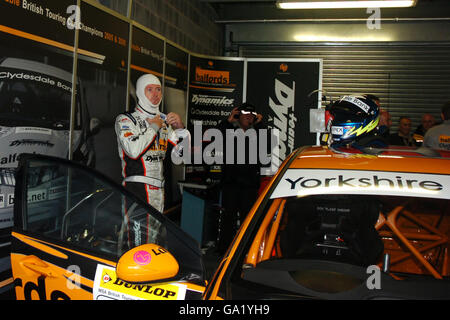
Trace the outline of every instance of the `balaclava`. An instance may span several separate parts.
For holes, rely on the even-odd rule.
[[[145,87],[151,84],[155,84],[161,86],[161,82],[155,75],[151,74],[145,74],[140,77],[137,81],[136,86],[136,93],[138,100],[138,105],[147,112],[151,114],[157,114],[159,111],[159,106],[162,99],[155,105],[149,101],[145,94]]]

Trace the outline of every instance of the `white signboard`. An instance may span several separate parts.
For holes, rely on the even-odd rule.
[[[325,194],[346,194],[379,195],[405,196],[416,197],[425,197],[445,199],[450,199],[450,175],[426,174],[422,174],[403,172],[391,172],[348,170],[330,170],[308,169],[288,169],[275,189],[271,198]]]

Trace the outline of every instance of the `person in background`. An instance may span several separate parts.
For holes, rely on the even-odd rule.
[[[250,161],[250,152],[256,150],[250,147],[258,144],[258,129],[264,129],[263,116],[256,112],[255,106],[249,103],[245,103],[240,106],[233,109],[228,117],[220,122],[217,127],[222,132],[224,139],[224,164],[222,167],[221,189],[222,193],[222,206],[224,209],[224,215],[222,219],[220,238],[217,249],[220,254],[223,254],[230,244],[236,232],[237,220],[239,219],[242,223],[257,198],[258,191],[260,187],[261,176],[260,174],[261,166],[258,155],[256,153],[256,163]],[[242,133],[248,135],[245,139],[245,148],[239,150],[237,146],[239,139],[234,139],[234,145],[226,145],[226,136],[230,133],[229,129],[232,129],[235,135],[239,135],[239,129],[242,129]],[[240,163],[237,161],[240,156],[239,151],[245,151],[245,163]],[[227,163],[226,155],[231,152],[234,154],[233,163]],[[250,130],[255,130],[253,136]],[[234,152],[229,149],[234,146]]]
[[[434,116],[428,113],[427,113],[422,116],[421,123],[416,129],[414,132],[415,133],[424,136],[427,131],[436,124],[436,122]]]
[[[431,148],[446,150],[450,151],[450,101],[442,105],[441,112],[441,116],[443,123],[435,126],[429,129],[426,133],[424,139],[423,146]]]
[[[417,145],[421,145],[423,141],[423,139],[427,131],[436,124],[436,122],[434,116],[428,113],[427,113],[422,116],[421,123],[416,129],[413,134],[413,137],[416,142]]]
[[[415,146],[415,142],[411,134],[411,120],[409,117],[403,116],[399,118],[399,125],[398,132],[393,134],[390,134],[389,139],[389,144],[391,145],[406,146]]]
[[[392,126],[392,122],[390,114],[387,109],[381,107],[381,100],[378,96],[371,94],[364,94],[363,96],[374,101],[379,108],[380,112],[380,118],[378,126],[378,130],[376,134],[381,137],[387,141],[388,141],[390,133],[390,127]]]

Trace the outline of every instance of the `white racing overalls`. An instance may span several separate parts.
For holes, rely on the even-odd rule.
[[[156,113],[152,114],[142,109],[138,105],[133,113],[122,113],[116,118],[115,129],[118,141],[118,151],[121,159],[123,183],[126,188],[127,184],[134,185],[133,191],[139,196],[144,199],[153,207],[162,213],[164,209],[164,186],[163,163],[169,143],[175,146],[179,142],[180,138],[188,138],[189,132],[185,129],[178,129],[174,130],[170,127],[163,126],[158,131],[157,127],[152,126],[144,119],[155,117]],[[149,226],[151,234],[153,229],[157,230],[159,226]],[[158,112],[161,118],[165,120],[165,115]]]

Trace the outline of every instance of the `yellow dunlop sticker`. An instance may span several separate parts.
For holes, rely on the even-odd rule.
[[[96,271],[93,292],[93,299],[96,300],[184,300],[186,291],[186,285],[177,283],[147,284],[134,284],[128,283],[117,278],[115,269],[108,266],[98,264]]]

